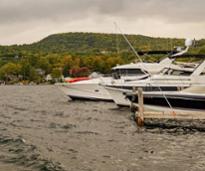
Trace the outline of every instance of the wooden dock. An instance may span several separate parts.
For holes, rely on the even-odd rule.
[[[200,122],[199,129],[204,128],[204,132],[205,130],[205,111],[203,112],[198,112],[192,111],[184,112],[180,111],[180,112],[175,111],[171,112],[170,111],[162,112],[148,111],[144,111],[144,101],[143,92],[141,88],[139,88],[136,93],[137,93],[138,97],[138,105],[132,104],[132,108],[134,105],[135,111],[135,118],[138,126],[141,127],[145,125],[148,125],[148,127],[150,123],[154,123],[149,121],[157,121],[158,123],[158,125],[163,125],[163,127],[165,127],[167,122],[169,127],[170,126],[169,122],[175,123],[176,126],[181,126],[178,124],[186,123],[186,128],[188,124],[188,127],[198,128],[197,122]],[[184,127],[184,125],[180,125],[183,127]],[[157,124],[153,124],[155,125],[157,125]]]

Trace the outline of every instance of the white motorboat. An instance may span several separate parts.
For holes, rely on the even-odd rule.
[[[132,92],[133,87],[138,88],[142,88],[144,92],[151,92],[151,93],[155,92],[159,93],[160,92],[170,92],[179,91],[187,88],[191,86],[192,85],[204,85],[205,83],[205,77],[204,73],[205,65],[205,61],[202,62],[202,63],[197,66],[194,70],[191,68],[180,68],[182,67],[172,65],[171,67],[167,68],[164,69],[160,74],[154,75],[143,80],[130,81],[122,84],[113,82],[114,83],[108,84],[105,87],[112,97],[115,103],[119,106],[130,106],[130,102],[125,96],[128,92]]]
[[[113,101],[112,97],[110,95],[106,89],[102,86],[101,85],[111,84],[113,82],[119,83],[121,84],[129,81],[146,79],[149,75],[148,73],[150,73],[154,74],[159,72],[165,68],[166,66],[170,66],[173,60],[167,57],[158,63],[133,63],[124,65],[120,65],[113,68],[112,71],[112,76],[108,77],[104,77],[102,76],[97,78],[93,78],[86,80],[77,81],[72,83],[67,83],[57,84],[58,87],[68,96],[72,99],[77,99],[94,100]]]
[[[174,112],[181,113],[179,112],[193,113],[205,111],[205,85],[199,84],[195,84],[197,85],[191,85],[190,87],[180,91],[176,91],[168,92],[164,91],[164,92],[160,91],[156,92],[143,92],[144,100],[144,110],[151,111],[158,111],[166,113],[167,112]],[[126,96],[131,102],[135,103],[136,107],[138,104],[138,95],[136,94],[131,93],[127,93]]]
[[[61,83],[56,85],[67,95],[67,96],[73,100],[77,99],[80,100],[91,100],[98,101],[96,100],[109,101],[113,101],[110,95],[105,88],[100,85],[103,82],[109,82],[111,81],[111,77],[103,78],[99,77],[101,78],[95,78],[87,80],[80,81],[71,83]]]

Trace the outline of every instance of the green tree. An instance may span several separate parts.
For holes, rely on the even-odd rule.
[[[24,61],[21,65],[22,65],[21,68],[21,72],[20,70],[22,77],[23,75],[23,80],[35,81],[39,82],[41,79],[36,70],[28,61]]]
[[[62,70],[59,68],[54,68],[51,73],[52,78],[55,79],[60,79],[62,75]]]
[[[17,81],[20,73],[21,67],[19,64],[11,63],[10,62],[4,65],[0,68],[0,78],[5,81],[7,82],[12,81],[12,80]]]

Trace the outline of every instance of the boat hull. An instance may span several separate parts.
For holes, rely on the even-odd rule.
[[[175,92],[171,93],[165,94],[167,93],[162,94],[161,92],[159,93],[144,93],[144,106],[148,109],[163,111],[167,111],[167,109],[174,110],[189,111],[187,110],[201,111],[201,110],[205,111],[205,96],[201,95],[192,94],[188,93],[182,93],[178,92],[174,93]],[[137,104],[138,104],[138,97],[137,95],[131,96],[132,95],[127,95],[127,96],[130,100],[131,101]],[[168,104],[169,101],[170,105]],[[166,95],[166,100],[165,98]],[[171,104],[171,108],[170,106]]]
[[[106,90],[110,93],[110,95],[115,103],[116,103],[117,106],[124,107],[130,107],[131,103],[129,99],[126,96],[127,93],[131,93],[133,88],[134,87],[124,87],[126,86],[119,88],[121,87],[117,87],[105,86]],[[144,90],[149,92],[151,89],[153,92],[157,92],[155,91],[161,89],[163,91],[165,89],[169,91],[176,91],[178,88],[176,86],[168,87],[153,87],[146,86],[142,87]]]
[[[89,84],[74,84],[70,83],[72,84],[68,84],[58,85],[58,86],[64,93],[72,99],[75,100],[77,99],[82,100],[102,101],[113,101],[110,95],[104,87],[100,85],[95,83]]]
[[[117,106],[122,107],[130,107],[131,103],[130,100],[126,97],[126,93],[130,92],[130,90],[115,88],[109,87],[105,87],[105,88],[109,93],[111,97]]]

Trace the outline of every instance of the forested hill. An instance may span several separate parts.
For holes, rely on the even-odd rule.
[[[83,76],[95,71],[103,73],[109,73],[112,67],[118,64],[128,63],[137,59],[124,39],[122,35],[118,34],[83,33],[63,33],[51,35],[39,41],[31,44],[6,46],[0,46],[0,81],[2,80],[8,82],[16,82],[24,80],[40,82],[44,80],[46,75],[51,74],[53,78],[58,78],[62,75],[67,76]],[[164,50],[172,50],[175,46],[184,46],[184,39],[155,38],[139,35],[125,35],[137,51]],[[191,48],[190,53],[205,53],[205,40],[203,39],[196,43],[195,47]],[[152,61],[157,60],[163,56],[147,56],[142,59]],[[84,72],[77,72],[82,70]]]
[[[109,34],[89,33],[64,33],[60,34],[56,34],[49,36],[42,40],[30,46],[41,51],[54,52],[60,53],[65,52],[69,52],[73,53],[79,52],[86,53],[90,52],[96,53],[100,52],[115,53],[116,51],[121,52],[130,50],[128,44],[125,40],[122,35],[118,34]],[[184,46],[184,39],[159,38],[154,38],[141,35],[125,35],[128,39],[135,48],[135,49],[140,51],[157,50],[171,50],[175,46]],[[205,48],[205,40],[198,41],[198,52],[203,48]]]
[[[37,43],[32,45],[34,47],[41,50],[42,51],[48,50],[50,52],[66,52],[77,53],[75,52],[84,53],[98,53],[102,52],[111,53],[128,51],[129,47],[127,43],[124,39],[122,35],[116,34],[107,34],[87,33],[65,33],[61,34],[57,34],[49,36],[46,38]],[[127,37],[134,47],[138,50],[150,50],[169,49],[171,48],[171,44],[178,45],[183,45],[183,40],[172,39],[154,38],[144,36],[140,35],[127,35]]]
[[[108,53],[116,53],[116,52],[120,53],[130,51],[130,49],[127,43],[124,39],[122,35],[116,34],[110,34],[88,33],[63,33],[61,34],[56,34],[49,36],[42,40],[29,46],[33,49],[43,52],[62,53],[66,52],[73,53],[85,54]],[[144,36],[140,35],[126,35],[129,40],[135,48],[137,50],[143,51],[144,50],[158,50],[165,49],[163,50],[169,49],[170,51],[172,45],[183,45],[183,40],[179,39],[154,38]]]
[[[8,46],[0,46],[0,56],[15,55],[23,53],[56,53],[60,54],[64,53],[84,55],[89,54],[112,53],[117,53],[130,52],[130,49],[127,43],[124,39],[122,35],[118,34],[111,34],[89,33],[63,33],[51,35],[45,38],[38,42],[28,45],[24,45],[16,46],[18,45]],[[155,38],[139,35],[126,35],[129,40],[132,44],[136,50],[140,51],[155,50],[171,50],[175,46],[184,46],[184,39],[157,38]],[[198,53],[205,52],[205,40],[200,40],[198,43],[198,47],[194,50]]]

